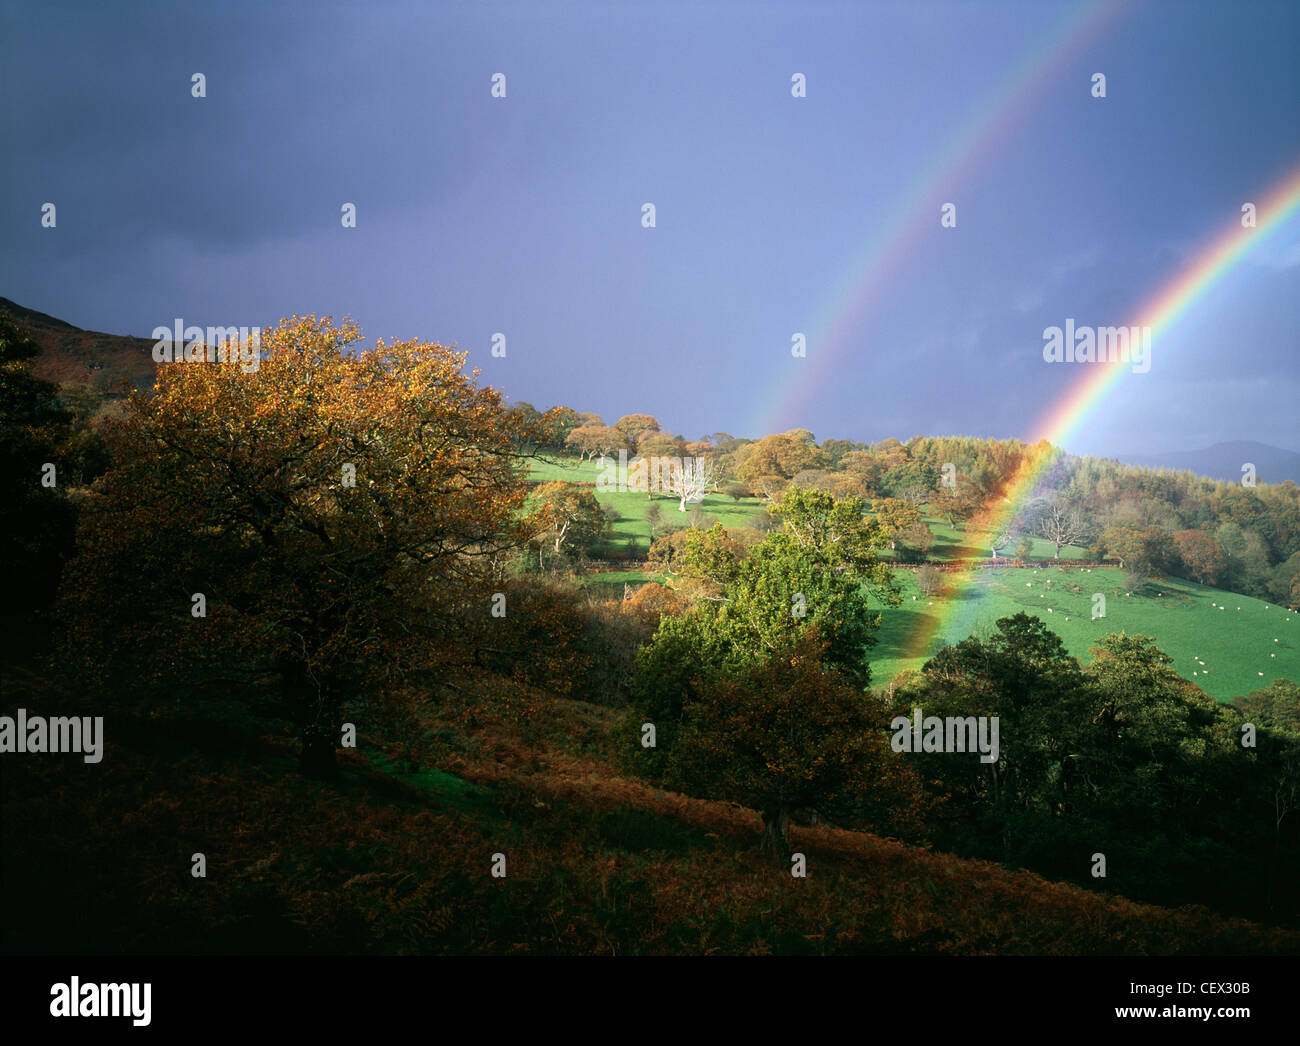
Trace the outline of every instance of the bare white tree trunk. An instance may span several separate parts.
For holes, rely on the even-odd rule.
[[[717,473],[713,463],[709,458],[696,457],[686,459],[679,464],[674,460],[668,471],[668,489],[679,498],[679,511],[685,512],[687,503],[696,503],[702,501],[706,493],[715,487]]]

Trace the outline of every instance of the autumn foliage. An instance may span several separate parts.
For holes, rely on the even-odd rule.
[[[187,684],[223,687],[233,696],[271,682],[304,734],[304,769],[329,774],[343,702],[388,680],[427,677],[455,656],[458,634],[485,604],[499,557],[525,539],[525,488],[519,451],[526,419],[504,412],[499,395],[462,373],[466,354],[413,340],[353,350],[362,333],[352,323],[296,316],[263,337],[261,366],[249,374],[236,362],[175,364],[162,369],[153,395],[135,395],[117,434],[115,460],[82,514],[78,551],[66,590],[65,618],[72,623],[69,650],[90,673],[173,692]]]

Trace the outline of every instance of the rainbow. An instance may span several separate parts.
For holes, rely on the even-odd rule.
[[[900,270],[902,260],[937,229],[941,204],[950,198],[954,186],[962,186],[979,163],[994,152],[1042,97],[1046,83],[1061,72],[1081,50],[1094,40],[1125,6],[1125,0],[1096,0],[1073,9],[1041,36],[989,97],[981,100],[929,166],[932,175],[911,180],[912,190],[888,209],[894,220],[884,222],[862,246],[853,262],[843,268],[847,275],[831,286],[817,321],[808,327],[808,358],[797,361],[797,378],[784,373],[765,396],[755,399],[750,425],[741,431],[774,432],[804,414],[815,393],[826,385],[828,372],[848,334],[859,327],[865,309],[887,289],[890,275]]]
[[[1234,266],[1273,237],[1300,209],[1300,166],[1295,167],[1257,206],[1257,228],[1244,228],[1238,220],[1198,251],[1193,261],[1139,310],[1131,326],[1150,327],[1153,340],[1170,332]],[[1038,492],[1047,472],[1060,453],[1058,447],[1065,444],[1091,416],[1122,377],[1133,372],[1127,362],[1076,364],[1087,369],[1085,374],[1037,425],[1019,469],[1006,481],[994,500],[995,506],[968,534],[967,545],[987,549],[989,537],[1005,529]],[[973,626],[977,600],[968,597],[973,572],[969,569],[954,576],[956,592],[946,600],[942,611],[925,619],[925,623],[913,633],[906,655],[909,659],[929,654],[937,637],[967,635]]]

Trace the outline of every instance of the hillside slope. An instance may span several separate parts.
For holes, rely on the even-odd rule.
[[[145,389],[153,386],[157,364],[152,358],[153,340],[146,338],[115,335],[81,329],[56,318],[0,297],[0,310],[7,310],[15,321],[29,330],[32,338],[41,349],[41,355],[34,361],[32,371],[36,377],[59,384],[66,400],[90,414],[107,409],[130,388]]]
[[[758,817],[744,808],[661,791],[611,770],[610,711],[497,685],[482,687],[494,695],[430,710],[418,730],[437,769],[407,765],[408,749],[363,741],[336,788],[320,786],[293,773],[291,740],[244,725],[229,706],[184,705],[165,715],[113,714],[104,761],[92,770],[73,759],[11,760],[3,811],[7,895],[24,897],[2,946],[10,952],[140,953],[723,954],[1296,954],[1300,936],[1191,907],[1174,911],[1130,902],[981,861],[960,859],[867,834],[822,827],[795,827],[792,844],[808,858],[806,879],[758,851]],[[6,691],[27,708],[71,711],[80,699],[41,676],[7,670]],[[207,857],[206,879],[189,874],[194,853]],[[490,874],[496,853],[507,861],[503,879]]]

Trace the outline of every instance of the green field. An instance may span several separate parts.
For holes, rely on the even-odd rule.
[[[651,538],[645,515],[646,508],[651,502],[646,493],[630,492],[595,492],[602,505],[612,506],[620,515],[612,527],[612,537],[604,543],[606,551],[622,551],[630,537],[636,540],[640,557],[645,557],[649,550]],[[699,503],[706,515],[728,527],[746,526],[764,507],[760,499],[749,497],[736,501],[728,495],[710,494]],[[528,478],[538,482],[559,481],[594,484],[600,472],[596,460],[579,463],[575,458],[561,461],[533,462]],[[679,511],[679,499],[666,494],[654,496],[654,502],[660,506],[666,525],[687,526],[692,505],[684,512]]]
[[[904,658],[910,637],[932,617],[942,614],[947,624],[931,643],[928,656],[943,642],[955,642],[977,631],[991,632],[997,619],[1023,610],[1044,620],[1082,664],[1089,662],[1088,648],[1106,633],[1123,631],[1154,636],[1158,646],[1173,658],[1176,671],[1222,702],[1260,688],[1277,678],[1300,679],[1300,616],[1265,602],[1177,579],[1152,581],[1143,595],[1125,593],[1123,570],[1100,567],[1089,569],[1009,568],[977,571],[962,598],[963,608],[950,613],[955,597],[926,597],[918,592],[911,571],[897,571],[904,603],[884,612],[879,640],[871,655],[874,685],[883,685],[904,668],[919,668],[924,658]],[[1093,593],[1106,595],[1106,617],[1092,620]]]
[[[988,558],[991,551],[986,547],[966,544],[967,536],[965,532],[952,528],[947,521],[926,513],[924,520],[935,537],[935,543],[928,552],[929,560],[944,561],[960,558]],[[1055,547],[1052,543],[1040,538],[1031,538],[1033,547],[1030,558],[1046,560],[1054,557]],[[1063,546],[1060,555],[1061,560],[1076,560],[1086,558],[1086,549],[1074,546]],[[1000,556],[1009,558],[1014,555],[1015,546],[1020,540],[1020,535],[1016,535],[1007,548],[1000,550]]]

